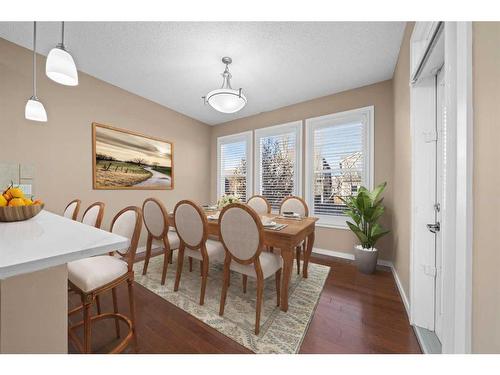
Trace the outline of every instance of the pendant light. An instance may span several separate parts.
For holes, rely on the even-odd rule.
[[[64,22],[63,20],[61,30],[61,42],[49,52],[46,62],[46,75],[52,80],[60,84],[70,86],[78,86],[78,75],[75,63],[71,55],[66,50],[64,44]]]
[[[25,119],[42,122],[47,122],[47,115],[44,107],[37,97],[36,92],[36,22],[34,22],[33,43],[33,94],[27,102],[25,108]]]
[[[223,57],[222,61],[226,66],[224,72],[222,73],[223,81],[221,88],[212,91],[203,97],[205,103],[207,103],[216,110],[223,113],[234,113],[239,111],[246,105],[247,101],[246,97],[243,94],[241,88],[237,90],[232,89],[230,82],[232,77],[227,66],[232,63],[232,59],[229,57]]]

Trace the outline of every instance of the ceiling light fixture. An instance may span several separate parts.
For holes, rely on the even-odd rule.
[[[75,63],[71,55],[66,50],[64,44],[64,28],[65,24],[63,20],[61,30],[61,42],[49,52],[46,62],[46,75],[52,80],[60,84],[70,86],[78,86],[78,74]]]
[[[25,108],[25,119],[42,122],[47,122],[47,115],[44,107],[37,97],[36,92],[36,22],[34,22],[33,43],[33,94],[27,102]]]
[[[223,81],[221,88],[212,91],[203,97],[205,104],[207,103],[216,110],[223,113],[234,113],[239,111],[246,105],[247,101],[246,97],[243,94],[241,88],[237,90],[232,89],[230,82],[232,77],[227,66],[232,63],[232,59],[229,57],[223,57],[222,61],[226,66],[224,72],[222,73]]]

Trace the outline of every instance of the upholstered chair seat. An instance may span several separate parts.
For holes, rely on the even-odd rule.
[[[261,266],[264,279],[265,279],[274,274],[282,268],[282,260],[281,256],[268,252],[262,252],[259,257],[260,265]],[[246,265],[235,262],[231,262],[230,269],[233,271],[249,276],[253,278],[257,278],[255,267],[253,264],[246,264]]]
[[[107,255],[83,259],[68,263],[68,277],[69,281],[81,290],[85,292],[90,292],[107,284],[127,273],[128,269],[127,263],[119,258]]]
[[[207,239],[206,243],[206,247],[208,258],[212,261],[218,261],[223,262],[225,253],[224,248],[221,242],[209,239]],[[202,253],[198,250],[194,250],[187,248],[183,251],[187,256],[199,260],[203,260]]]
[[[171,230],[169,230],[166,235],[171,249],[178,249],[180,245],[180,240],[176,232]],[[163,246],[163,241],[159,239],[153,239],[153,243]]]

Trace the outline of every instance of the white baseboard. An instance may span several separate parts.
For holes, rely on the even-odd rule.
[[[394,278],[397,288],[402,300],[408,317],[411,323],[410,315],[409,300],[403,288],[399,277],[394,265],[391,261],[379,259],[377,263],[379,265],[385,266],[390,268]],[[313,253],[345,259],[354,260],[354,254],[350,253],[337,251],[318,248],[313,248]]]

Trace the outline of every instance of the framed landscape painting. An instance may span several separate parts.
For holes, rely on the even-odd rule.
[[[145,189],[166,190],[173,189],[173,144],[168,141],[105,125],[93,123],[92,128],[93,156],[93,189]]]

